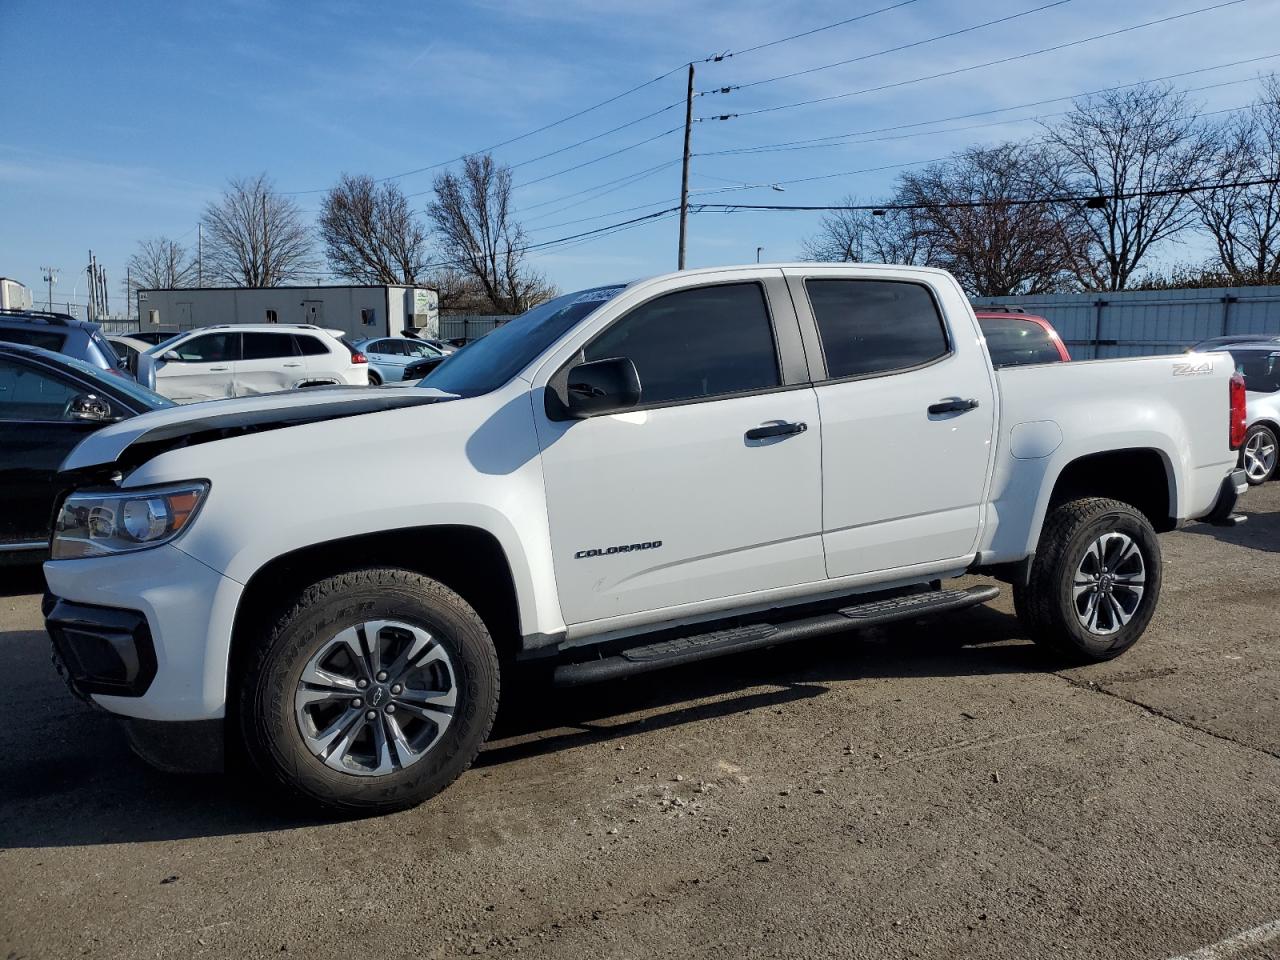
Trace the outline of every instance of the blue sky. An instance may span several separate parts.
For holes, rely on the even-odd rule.
[[[0,143],[0,273],[42,290],[38,267],[50,263],[63,269],[54,300],[84,299],[83,268],[91,248],[108,270],[113,308],[120,306],[125,263],[139,239],[164,234],[194,245],[200,212],[230,177],[265,171],[309,212],[342,171],[384,176],[426,167],[531,131],[687,62],[755,45],[892,4],[896,0],[758,0],[729,4],[689,0],[421,3],[136,2],[113,4],[0,0],[6,103]],[[807,204],[884,197],[902,166],[936,158],[967,145],[1035,135],[1035,117],[1064,109],[1060,103],[855,138],[820,148],[737,154],[716,152],[885,128],[1001,108],[1280,52],[1280,0],[1246,0],[1223,9],[1012,63],[811,105],[694,125],[693,200]],[[686,76],[680,70],[614,103],[495,151],[514,166],[518,200],[531,242],[547,241],[661,210],[678,199],[680,134]],[[1026,52],[1207,5],[1215,0],[1069,0],[1053,7],[968,34],[695,102],[695,116],[740,112],[858,91]],[[698,90],[750,82],[867,54],[1040,7],[1050,0],[913,1],[865,20],[698,67]],[[534,254],[534,263],[564,289],[674,269],[677,225],[668,219]],[[689,264],[694,267],[747,261],[795,259],[819,213],[703,213],[690,219]],[[1236,108],[1252,100],[1257,74],[1280,67],[1278,57],[1174,80],[1182,88],[1216,86],[1192,94],[1206,112]],[[416,204],[424,203],[434,170],[399,179]],[[658,111],[625,129],[542,159],[534,158]]]

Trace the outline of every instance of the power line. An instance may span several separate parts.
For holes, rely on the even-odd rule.
[[[623,181],[634,182],[681,162],[679,157],[663,162],[596,185],[536,203],[522,206],[520,211],[524,212],[550,205],[560,203],[565,200],[603,188],[622,183]],[[567,209],[578,204],[571,204],[540,216],[552,215],[560,210]],[[595,198],[587,198],[588,201]]]
[[[716,120],[744,117],[824,103],[958,75],[976,70],[1010,63],[1112,37],[1246,2],[1246,0],[1225,0],[1219,3],[1075,40],[1027,52],[911,79],[889,83],[833,95],[699,119]]]
[[[957,120],[961,120],[1093,96],[1143,84],[1164,82],[1211,71],[1273,59],[1280,56],[1280,52],[1267,55],[1148,79],[1140,80],[1065,96],[1055,97],[1004,107],[966,113],[947,117],[813,138],[734,148],[697,154],[704,157],[745,154],[792,149],[806,149],[812,146],[840,145],[835,142],[869,134],[890,132]],[[1214,84],[1183,91],[1187,93],[1251,81],[1257,77],[1249,77],[1220,84]]]
[[[622,183],[584,198],[540,214],[536,216],[524,218],[522,222],[526,224],[557,215],[584,204],[593,202],[605,196],[634,185],[680,162],[679,158],[666,162],[639,175],[628,178]]]
[[[852,23],[863,20],[910,5],[918,0],[901,0],[899,2],[862,14],[788,36],[759,44],[741,50],[708,57],[701,61],[706,63],[719,62],[733,57],[740,56],[794,40],[806,37]]]
[[[728,213],[746,211],[801,211],[805,212],[828,211],[894,211],[948,209],[967,209],[997,206],[1021,206],[1069,203],[1105,205],[1106,202],[1164,196],[1181,195],[1225,189],[1244,188],[1254,186],[1280,184],[1280,178],[1270,177],[1249,180],[1178,186],[1166,188],[1117,192],[1106,194],[1062,195],[1033,198],[1005,198],[988,200],[952,201],[937,203],[906,203],[802,205],[760,204],[695,204],[699,211],[721,212]]]
[[[611,152],[534,179],[526,181],[515,185],[514,189],[530,186],[594,164],[637,148],[683,130],[683,124],[664,131],[640,141],[635,142]]]
[[[1051,0],[1053,1],[1030,9],[945,33],[846,59],[789,73],[720,88],[714,93],[727,93],[803,76],[842,66],[865,61],[889,54],[911,49],[946,39],[952,38],[993,26],[1009,22],[1068,3],[1074,0]]]

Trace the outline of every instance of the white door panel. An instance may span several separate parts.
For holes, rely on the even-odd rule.
[[[269,393],[290,389],[307,375],[303,356],[286,358],[275,358],[237,361],[235,365],[235,392],[237,396]]]
[[[178,402],[193,402],[234,396],[234,377],[232,362],[204,363],[170,361],[158,368],[156,374],[156,391]]]
[[[802,388],[566,422],[538,418],[557,582],[566,623],[576,623],[825,579],[820,526],[821,439],[813,390]],[[763,441],[746,441],[745,431],[775,420],[808,423],[807,432]],[[658,544],[609,554],[609,547]]]

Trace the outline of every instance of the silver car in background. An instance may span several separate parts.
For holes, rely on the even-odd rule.
[[[1256,342],[1231,345],[1228,349],[1235,363],[1236,370],[1244,377],[1246,385],[1248,430],[1241,453],[1241,466],[1245,469],[1248,481],[1252,485],[1262,484],[1275,475],[1280,447],[1280,343]]]

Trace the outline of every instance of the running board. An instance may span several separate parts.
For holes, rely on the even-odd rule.
[[[554,682],[559,686],[573,686],[609,680],[716,657],[849,630],[952,611],[987,602],[999,596],[999,587],[989,585],[962,590],[938,590],[848,606],[835,612],[776,624],[764,623],[719,630],[632,647],[601,659],[561,664],[554,669]]]

